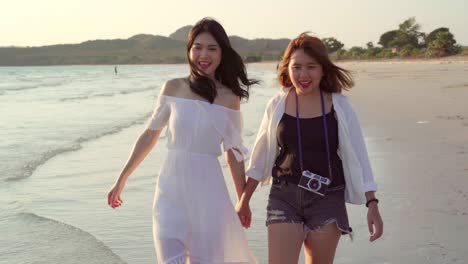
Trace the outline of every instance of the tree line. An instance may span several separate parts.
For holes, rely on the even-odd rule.
[[[468,53],[463,47],[456,43],[454,36],[447,27],[439,27],[428,34],[420,31],[421,25],[417,23],[415,18],[411,17],[401,23],[397,29],[391,30],[386,32],[381,35],[378,42],[379,46],[374,45],[373,42],[368,42],[365,48],[355,46],[348,49],[343,49],[344,44],[335,38],[331,37],[322,39],[328,50],[334,59],[340,60],[351,59],[369,59],[392,58],[431,58],[448,56],[462,53],[467,55]]]

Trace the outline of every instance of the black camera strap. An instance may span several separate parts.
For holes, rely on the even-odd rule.
[[[322,114],[322,118],[324,130],[326,145],[326,150],[328,166],[329,179],[332,180],[332,174],[330,156],[328,133],[326,117],[324,99],[322,90],[319,88],[320,92],[321,102]],[[304,171],[303,166],[303,161],[302,142],[300,125],[299,110],[299,102],[297,93],[295,90],[296,108],[296,120],[298,137],[299,153],[301,172]]]

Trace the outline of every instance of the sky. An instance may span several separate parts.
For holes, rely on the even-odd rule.
[[[229,35],[235,35],[250,39],[259,38],[295,38],[300,32],[309,31],[319,37],[335,37],[349,48],[353,46],[363,46],[370,41],[376,44],[383,33],[390,30],[397,29],[399,24],[411,16],[421,25],[421,31],[427,33],[439,27],[448,27],[459,44],[468,46],[468,0],[319,0],[174,0],[0,0],[0,46],[36,46],[79,43],[87,40],[127,38],[137,34],[149,34],[167,36],[182,26],[191,25],[203,17],[213,17],[223,25]]]

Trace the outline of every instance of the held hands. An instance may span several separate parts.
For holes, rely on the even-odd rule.
[[[367,215],[367,219],[369,231],[370,233],[370,237],[369,241],[374,241],[381,237],[383,233],[383,222],[378,209],[377,203],[370,203]]]
[[[249,201],[245,201],[245,200],[241,198],[241,200],[237,202],[235,209],[239,217],[241,223],[244,228],[249,228],[251,224],[251,212],[249,204]]]
[[[124,184],[120,184],[117,182],[116,182],[111,189],[108,194],[108,205],[114,209],[122,205],[123,203],[123,202],[120,197],[122,191],[124,186]]]

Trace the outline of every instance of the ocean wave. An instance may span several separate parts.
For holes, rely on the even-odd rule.
[[[146,87],[144,87],[137,89],[128,90],[120,91],[120,94],[125,94],[136,93],[148,91],[153,90],[155,90],[159,87],[155,85],[150,85]]]
[[[19,85],[7,87],[8,86],[2,87],[0,87],[1,90],[2,88],[2,91],[20,91],[24,90],[35,89],[40,87],[40,84],[34,84],[30,85]]]
[[[59,100],[63,102],[67,101],[71,101],[84,100],[89,98],[90,97],[86,95],[84,96],[69,97],[67,98],[62,98]]]
[[[61,80],[61,81],[46,83],[41,83],[25,85],[15,85],[8,87],[9,86],[1,87],[0,88],[3,92],[6,91],[22,91],[35,89],[42,88],[54,87],[63,85],[69,82],[68,80]]]
[[[27,178],[32,175],[35,170],[41,165],[42,165],[52,158],[60,154],[78,150],[82,147],[78,144],[72,144],[72,145],[65,147],[49,150],[39,155],[37,159],[32,160],[28,162],[24,165],[18,170],[10,177],[6,178],[6,181],[14,181],[23,179]]]
[[[23,212],[3,220],[7,222],[9,228],[2,231],[2,241],[7,242],[0,250],[3,259],[15,260],[15,263],[30,263],[40,260],[45,263],[103,263],[126,263],[105,244],[90,233],[71,225],[56,220],[30,213]]]
[[[72,97],[65,98],[61,98],[60,101],[64,102],[67,101],[74,101],[85,100],[97,97],[112,97],[119,94],[123,94],[124,95],[137,93],[149,91],[154,90],[158,87],[157,86],[151,85],[149,86],[137,89],[127,90],[112,92],[95,94],[87,95]]]
[[[38,158],[27,162],[19,169],[14,171],[18,172],[7,178],[5,181],[16,181],[20,180],[25,179],[31,176],[38,167],[44,164],[49,160],[61,154],[69,152],[73,152],[81,149],[83,143],[101,138],[105,136],[114,134],[118,133],[127,128],[131,127],[135,125],[140,125],[144,123],[150,117],[151,113],[144,114],[145,115],[127,123],[115,126],[106,131],[102,131],[85,137],[81,137],[77,139],[73,142],[70,145],[46,151],[41,154],[40,153]],[[165,138],[162,135],[161,138]]]

